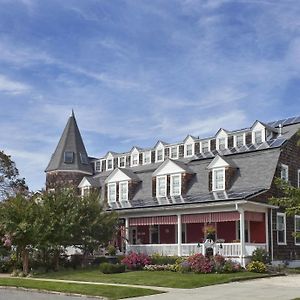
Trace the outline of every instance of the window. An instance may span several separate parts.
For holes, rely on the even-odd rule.
[[[88,158],[86,154],[84,153],[80,153],[80,159],[82,164],[88,164]]]
[[[95,170],[96,172],[100,172],[101,170],[101,161],[96,161],[95,164]]]
[[[119,166],[120,168],[124,168],[126,164],[126,157],[124,156],[120,157],[119,158]]]
[[[237,148],[238,146],[238,148],[243,146],[244,144],[244,135],[242,134],[240,135],[235,136],[236,146]]]
[[[176,159],[178,158],[178,147],[176,146],[174,146],[170,148],[170,153],[171,151],[170,156],[171,158]]]
[[[139,154],[138,153],[134,153],[133,155],[132,153],[132,164],[130,165],[134,166],[137,166],[139,163]]]
[[[84,197],[88,196],[90,191],[89,187],[85,187],[83,188],[82,189],[82,196]]]
[[[181,195],[181,174],[173,174],[175,175],[171,175],[170,180],[170,195],[173,196]]]
[[[288,173],[288,166],[283,164],[281,164],[281,179],[287,182],[289,178]]]
[[[116,200],[116,183],[111,183],[109,184],[108,185],[108,192],[107,199],[108,197],[108,202],[115,202]]]
[[[261,130],[259,131],[255,131],[254,134],[254,143],[257,144],[261,144],[262,142],[262,132]]]
[[[161,149],[157,149],[159,150],[156,150],[156,162],[158,162],[163,161],[164,157],[163,159],[163,151],[165,150]]]
[[[120,182],[119,185],[119,201],[127,201],[128,199],[128,182],[126,181],[122,182]]]
[[[222,190],[226,189],[225,188],[225,169],[223,168],[219,169],[214,169],[212,175],[212,185],[213,191]]]
[[[112,170],[113,168],[113,159],[107,159],[107,170]]]
[[[74,152],[69,151],[65,151],[64,154],[64,163],[68,163],[70,164],[74,162]]]
[[[210,152],[209,151],[209,141],[204,141],[201,143],[202,151],[201,149],[202,153]]]
[[[157,188],[156,193],[157,197],[165,197],[166,195],[166,186],[167,176],[158,176],[157,179]]]
[[[300,215],[295,215],[294,221],[295,223],[295,234],[299,235],[297,236],[295,236],[295,243],[296,245],[300,245]]]
[[[193,144],[190,144],[186,145],[186,156],[189,157],[187,156],[192,156],[193,154]]]
[[[144,152],[143,155],[143,164],[150,164],[151,162],[151,151],[147,151],[149,152]]]
[[[285,213],[277,213],[277,243],[280,244],[286,244],[286,217]]]
[[[219,150],[224,150],[226,147],[226,138],[219,138],[218,140],[219,146]]]

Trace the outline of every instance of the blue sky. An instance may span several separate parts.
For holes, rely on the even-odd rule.
[[[22,176],[26,178],[31,189],[38,189],[44,186],[45,176],[43,172],[57,143],[73,107],[89,155],[99,157],[109,151],[128,151],[133,145],[151,147],[160,139],[169,142],[181,141],[188,133],[203,137],[213,135],[219,128],[234,129],[249,126],[256,120],[269,121],[300,114],[299,104],[300,86],[300,0],[282,0],[137,0],[87,0],[81,1],[63,0],[0,0],[0,147],[15,160]]]

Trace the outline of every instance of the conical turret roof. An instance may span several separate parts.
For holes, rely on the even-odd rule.
[[[73,110],[72,109],[72,114],[69,118],[66,126],[60,139],[55,151],[52,156],[50,161],[45,171],[45,172],[56,171],[66,171],[83,172],[88,174],[92,174],[93,172],[83,141],[79,130]]]

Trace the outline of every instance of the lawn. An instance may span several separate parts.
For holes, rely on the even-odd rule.
[[[210,285],[230,282],[240,280],[264,277],[269,275],[246,272],[243,272],[227,274],[200,274],[188,273],[184,274],[167,271],[158,271],[154,272],[148,271],[136,271],[117,274],[103,274],[97,269],[86,269],[82,270],[73,270],[49,273],[38,276],[44,278],[50,278],[71,280],[86,281],[109,283],[116,283],[153,286],[177,288],[195,288]]]
[[[137,288],[125,287],[121,287],[104,285],[79,284],[75,283],[68,283],[54,282],[40,281],[28,279],[16,278],[0,278],[0,286],[19,287],[41,290],[69,293],[79,294],[93,296],[100,296],[105,297],[109,299],[120,299],[132,297],[151,295],[161,293],[160,291],[156,291],[149,289]]]

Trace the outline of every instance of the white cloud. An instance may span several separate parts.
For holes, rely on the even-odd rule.
[[[21,94],[26,92],[30,90],[30,86],[21,82],[12,80],[3,75],[0,74],[0,93],[15,94]]]

